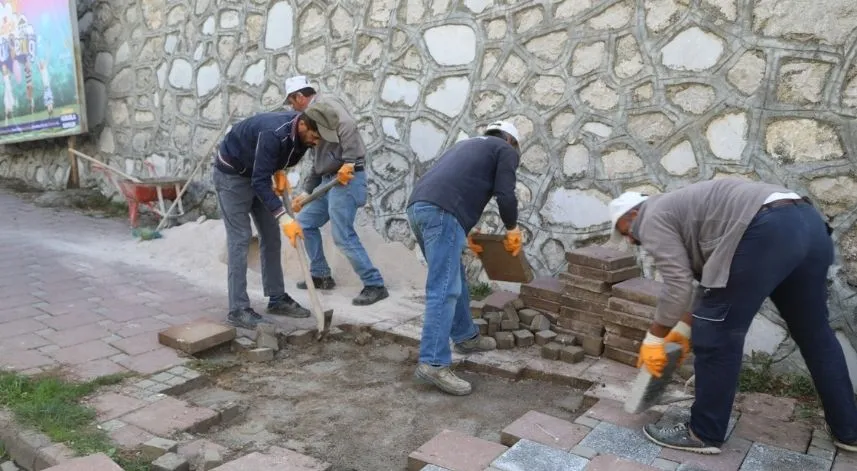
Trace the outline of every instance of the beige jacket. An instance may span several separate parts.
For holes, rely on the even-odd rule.
[[[767,198],[774,193],[791,191],[782,186],[733,178],[726,178],[692,184],[675,191],[650,197],[643,204],[631,230],[635,237],[652,256],[665,284],[658,302],[655,321],[670,328],[690,309],[693,299],[693,280],[697,279],[704,288],[723,288],[728,281],[732,259],[744,232]]]
[[[332,106],[339,116],[340,122],[337,131],[340,143],[330,143],[323,140],[313,149],[314,155],[314,160],[311,174],[307,177],[304,188],[307,193],[311,193],[321,182],[323,176],[336,173],[343,163],[354,163],[356,167],[364,166],[365,160],[366,148],[353,117],[348,111],[346,106],[337,96],[318,96],[314,101],[323,102]]]

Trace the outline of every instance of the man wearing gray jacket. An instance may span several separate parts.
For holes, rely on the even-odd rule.
[[[692,325],[695,381],[695,398],[689,422],[665,427],[647,425],[643,431],[650,440],[665,447],[706,454],[717,454],[725,440],[741,367],[745,337],[763,301],[770,296],[801,352],[819,394],[834,444],[844,450],[857,451],[857,405],[842,349],[828,322],[827,293],[827,273],[835,252],[825,220],[808,200],[782,186],[738,179],[720,179],[692,184],[670,193],[648,197],[631,191],[623,194],[608,205],[616,241],[624,238],[650,252],[664,280],[654,321],[640,347],[639,360],[654,376],[660,376],[666,363],[665,342],[678,342],[688,354]],[[695,294],[692,283],[695,278],[700,283]]]
[[[335,109],[339,117],[339,125],[336,129],[339,143],[323,138],[314,149],[314,160],[311,173],[305,181],[304,192],[293,199],[292,207],[303,230],[307,252],[310,259],[312,281],[316,289],[329,290],[336,286],[325,257],[319,228],[330,220],[334,242],[346,257],[362,281],[364,286],[360,294],[352,300],[354,305],[364,306],[373,304],[389,296],[380,272],[372,263],[354,228],[357,209],[365,205],[367,196],[366,174],[364,170],[366,150],[355,121],[340,99],[332,96],[320,97],[304,76],[294,76],[285,80],[285,93],[288,104],[296,111],[303,111],[315,102],[324,103]],[[339,173],[353,170],[353,178],[348,184],[334,187],[326,194],[304,207],[302,201],[319,185],[337,178]],[[306,289],[306,282],[299,282],[297,288]],[[340,181],[345,181],[344,175],[340,175]]]

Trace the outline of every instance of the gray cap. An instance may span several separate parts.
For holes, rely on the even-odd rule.
[[[321,102],[315,102],[307,108],[304,114],[309,118],[314,121],[317,126],[321,138],[328,142],[335,143],[339,142],[337,131],[340,122],[339,117],[335,109],[328,104]]]

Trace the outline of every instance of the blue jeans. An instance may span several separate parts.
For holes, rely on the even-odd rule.
[[[423,202],[414,202],[407,210],[409,223],[428,265],[428,271],[426,283],[426,308],[420,345],[419,362],[435,366],[449,366],[451,361],[450,337],[456,344],[472,338],[479,334],[470,312],[470,301],[465,270],[461,258],[466,242],[466,235],[463,228],[453,215],[432,204]]]
[[[331,220],[332,225],[332,235],[335,244],[346,257],[354,270],[360,277],[365,286],[384,286],[384,281],[379,270],[373,265],[354,228],[357,209],[365,205],[367,195],[365,171],[354,172],[354,177],[346,186],[336,185],[324,195],[306,206],[299,212],[296,219],[303,229],[306,249],[310,260],[310,270],[313,277],[319,278],[331,276],[331,270],[326,260],[319,228]],[[321,185],[330,181],[336,176],[327,176],[322,179]]]
[[[806,363],[822,402],[826,419],[835,437],[846,442],[857,440],[857,407],[843,352],[828,322],[827,293],[827,273],[834,256],[833,243],[817,210],[808,204],[781,206],[763,210],[754,218],[742,237],[732,261],[727,287],[714,289],[702,288],[693,311],[692,340],[695,359],[695,400],[691,412],[691,429],[704,441],[718,446],[724,441],[736,391],[742,360],[745,337],[754,318],[765,298],[770,297],[784,320]]]

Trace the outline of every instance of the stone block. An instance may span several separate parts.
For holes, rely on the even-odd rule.
[[[561,303],[563,307],[560,313],[562,315],[562,310],[567,308],[600,317],[603,311],[607,307],[607,303],[598,303],[570,297],[563,296]]]
[[[561,305],[559,302],[551,301],[545,299],[528,296],[522,296],[521,298],[525,304],[525,307],[554,313],[558,315]]]
[[[535,333],[535,343],[538,345],[545,345],[549,343],[554,340],[558,336],[555,332],[548,330],[544,330]]]
[[[483,314],[482,319],[486,321],[490,325],[494,325],[499,326],[502,320],[502,312],[487,312]]]
[[[558,360],[560,356],[560,352],[562,348],[563,348],[561,344],[555,343],[548,343],[542,346],[541,353],[542,358],[553,360]]]
[[[175,453],[165,453],[150,464],[152,471],[189,471],[190,467],[188,461],[183,457]]]
[[[602,323],[591,323],[583,321],[565,318],[560,318],[558,322],[558,326],[572,331],[576,334],[579,334],[591,336],[602,336],[604,329]]]
[[[197,457],[195,469],[197,471],[210,471],[223,464],[223,458],[219,450],[210,447],[203,449],[201,454]]]
[[[511,354],[507,352],[495,350],[467,356],[462,365],[463,368],[474,372],[488,374],[504,378],[515,380],[520,379],[528,363],[518,355]]]
[[[513,332],[515,340],[515,345],[518,347],[526,347],[530,346],[534,344],[534,334],[527,330],[518,330]]]
[[[251,339],[247,337],[241,336],[234,339],[231,345],[231,351],[234,353],[241,353],[256,347],[255,342]]]
[[[471,316],[474,318],[481,318],[483,313],[484,302],[480,301],[475,301],[471,300],[470,304]]]
[[[741,412],[776,420],[786,421],[791,420],[797,401],[793,398],[776,397],[769,394],[759,393],[750,393],[742,395],[738,402],[738,408]]]
[[[502,320],[509,320],[517,322],[520,322],[517,309],[515,309],[512,303],[508,303],[504,309],[503,316]]]
[[[208,321],[198,321],[171,327],[158,333],[159,343],[164,345],[189,354],[194,354],[231,341],[236,337],[236,328]]]
[[[483,314],[489,312],[502,312],[507,303],[513,302],[514,300],[518,298],[518,294],[504,290],[499,290],[493,292],[483,300]]]
[[[577,363],[581,361],[585,358],[585,353],[582,347],[576,346],[567,346],[562,349],[560,353],[560,360],[569,363]]]
[[[256,348],[246,352],[244,356],[247,361],[256,362],[265,362],[270,361],[274,359],[274,350],[269,348]]]
[[[576,265],[569,265],[568,270],[569,274],[613,284],[632,278],[641,276],[641,271],[639,267],[635,266],[606,271],[593,268]]]
[[[604,323],[605,331],[613,336],[624,338],[637,341],[642,341],[650,325],[643,329],[637,329],[605,321]]]
[[[636,368],[638,356],[638,352],[631,352],[618,349],[614,347],[605,346],[601,356]]]
[[[599,325],[603,325],[602,314],[603,310],[597,312],[580,310],[575,308],[571,308],[567,306],[562,306],[560,313],[560,319],[566,319],[586,322],[592,324]]]
[[[550,330],[551,324],[547,317],[543,315],[537,315],[531,322],[529,325],[529,329],[535,332],[545,331]]]
[[[599,356],[602,354],[604,346],[604,338],[599,336],[595,336],[581,335],[579,339],[582,347],[584,351],[587,355],[595,356]]]
[[[501,330],[499,330],[500,326],[499,322],[497,323],[489,323],[487,329],[487,335],[493,337]]]
[[[518,321],[510,320],[505,320],[501,321],[500,329],[504,331],[511,331],[518,330],[520,326],[520,325]]]
[[[616,312],[623,313],[650,320],[654,318],[656,310],[656,307],[649,306],[624,299],[615,297],[610,297],[607,308]]]
[[[182,398],[197,406],[213,410],[219,413],[221,422],[227,422],[237,417],[241,411],[241,405],[243,397],[240,393],[215,387],[211,387],[190,392]]]
[[[540,298],[548,301],[559,302],[562,295],[563,287],[563,283],[558,279],[551,277],[542,277],[536,279],[529,283],[521,285],[520,290],[521,297],[527,297]]]
[[[641,278],[632,278],[616,284],[612,286],[611,290],[612,296],[633,302],[654,307],[657,306],[657,301],[663,287],[662,283],[656,280]]]
[[[784,448],[803,454],[807,449],[811,439],[812,431],[808,426],[795,422],[785,422],[757,415],[744,413],[738,421],[734,433],[739,436],[752,441]]]
[[[656,471],[659,469],[652,466],[646,465],[630,460],[621,458],[617,456],[606,454],[602,454],[593,457],[586,471]]]
[[[520,470],[533,471],[552,471],[556,470],[571,471],[583,471],[589,463],[587,459],[546,445],[525,439],[521,439],[494,461],[491,465],[501,471],[516,471]]]
[[[177,442],[167,439],[158,437],[154,437],[140,446],[140,451],[141,457],[148,461],[153,461],[166,453],[175,452],[178,446]]]
[[[143,408],[122,417],[123,422],[140,428],[157,436],[169,436],[180,431],[201,432],[208,429],[219,421],[219,416],[216,412],[206,408],[192,406],[184,401],[169,397],[164,397]]]
[[[826,470],[830,468],[832,464],[830,460],[787,449],[756,442],[752,445],[740,469],[742,471],[769,471],[771,470],[786,471]]]
[[[71,459],[60,464],[43,469],[43,471],[123,471],[123,469],[106,455],[103,453],[98,453],[92,455]]]
[[[579,276],[569,273],[560,273],[559,278],[566,286],[566,290],[570,287],[601,294],[611,292],[611,284],[603,281],[592,279],[587,277]]]
[[[601,305],[606,305],[611,295],[609,291],[601,293],[590,291],[570,285],[571,284],[566,283],[563,292],[563,297],[560,302],[565,302],[565,298],[586,301]]]
[[[605,325],[610,324],[614,324],[622,326],[629,329],[645,331],[649,329],[652,323],[652,319],[645,318],[617,311],[610,309],[606,309],[603,314],[602,318]]]
[[[605,345],[628,352],[638,352],[642,343],[641,341],[629,339],[617,336],[608,332],[605,334],[604,341]]]
[[[569,264],[583,266],[607,271],[611,271],[633,266],[636,266],[636,258],[632,253],[620,251],[601,246],[592,245],[570,251],[566,253],[566,259]]]
[[[651,463],[660,453],[661,447],[651,442],[645,438],[638,428],[632,429],[601,421],[579,444],[605,455],[612,455],[641,463]],[[612,470],[615,468],[606,468]]]
[[[525,308],[524,302],[519,298],[516,298],[516,299],[512,301],[512,305],[516,310],[520,310]]]
[[[0,471],[21,471],[21,467],[20,469],[13,461],[7,461],[0,464]]]
[[[572,335],[563,334],[559,334],[554,338],[554,342],[564,346],[578,345],[579,343],[576,337]]]
[[[256,331],[256,336],[255,338],[256,348],[268,348],[276,352],[280,349],[279,339],[275,330],[268,328],[270,325],[258,325]]]
[[[212,471],[265,471],[269,470],[286,471],[328,471],[332,468],[330,464],[288,449],[272,446],[264,453],[256,452],[251,453],[212,469]]]
[[[539,443],[561,450],[568,451],[577,445],[589,432],[591,428],[576,424],[536,411],[529,411],[506,427],[501,431],[500,440],[503,445],[512,446],[522,439],[530,440]]]
[[[507,450],[507,446],[477,438],[455,431],[443,430],[408,456],[407,471],[419,471],[425,466],[431,464],[444,468],[459,471],[482,471],[490,465],[493,461]]]
[[[302,330],[296,330],[291,332],[286,335],[286,343],[290,345],[294,345],[299,346],[311,344],[314,338],[314,331],[301,329]],[[356,334],[365,333],[367,332],[359,332]]]
[[[476,325],[479,330],[481,335],[488,335],[488,322],[484,319],[478,318],[473,320],[475,326]]]
[[[510,332],[498,332],[494,335],[497,345],[497,349],[512,349],[515,345],[515,339],[514,335]]]
[[[525,308],[518,311],[519,320],[522,324],[527,325],[531,325],[532,321],[536,316],[541,315],[540,312],[534,309]]]
[[[199,463],[207,450],[211,449],[217,452],[222,456],[229,451],[223,446],[205,439],[198,439],[196,440],[179,445],[177,453],[187,459],[191,463]]]

